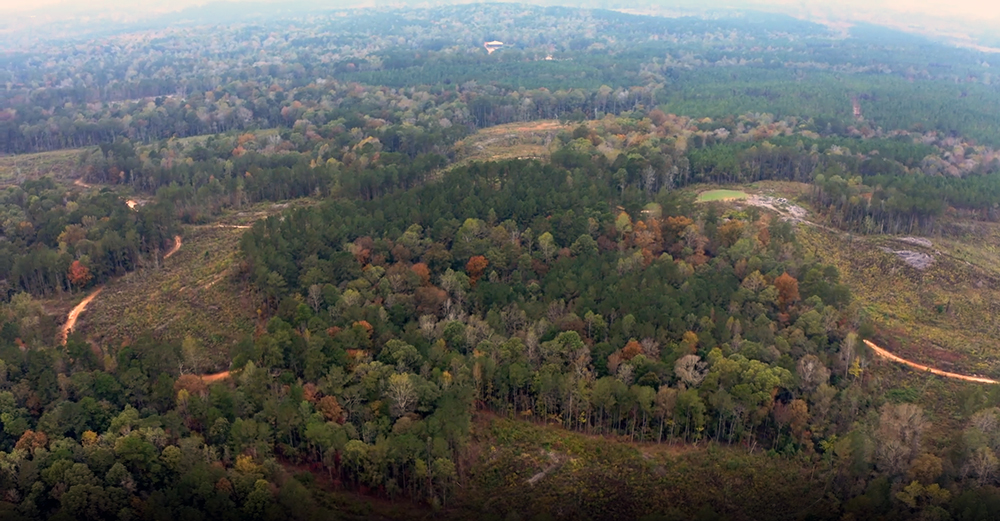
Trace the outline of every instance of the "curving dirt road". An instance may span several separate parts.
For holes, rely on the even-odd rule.
[[[174,244],[170,250],[165,254],[163,258],[166,259],[170,257],[178,251],[182,245],[182,239],[180,235],[176,235],[174,239]]]
[[[68,335],[74,328],[79,317],[86,309],[90,302],[100,294],[104,288],[102,286],[95,290],[69,312],[66,323],[63,326],[60,332],[60,344],[65,345],[67,341]]]
[[[1000,384],[1000,381],[995,380],[983,377],[963,375],[932,368],[927,366],[906,360],[889,352],[873,343],[868,340],[864,340],[864,343],[870,348],[879,356],[886,359],[912,367],[912,368],[948,378],[980,383],[995,384]]]

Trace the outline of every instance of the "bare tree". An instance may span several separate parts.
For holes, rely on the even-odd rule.
[[[998,467],[998,461],[996,456],[990,448],[984,446],[976,449],[966,463],[963,468],[965,475],[975,477],[979,485],[982,486],[991,483],[996,475]]]
[[[881,408],[879,422],[874,441],[876,445],[875,456],[877,465],[884,471],[894,474],[898,474],[904,471],[911,461],[919,452],[920,439],[927,425],[920,407],[909,403],[900,404],[886,404]]]
[[[322,292],[322,287],[318,284],[312,284],[308,290],[308,296],[309,302],[314,311],[318,314],[319,308],[323,301]]]
[[[819,385],[829,382],[830,372],[816,355],[809,354],[800,359],[796,367],[796,371],[800,381],[800,386],[803,391],[810,392],[814,391]]]
[[[701,360],[699,356],[692,354],[684,356],[677,360],[674,368],[675,374],[683,383],[689,387],[694,387],[698,385],[703,381],[707,374],[707,363]]]
[[[387,398],[390,400],[393,416],[397,418],[409,412],[411,408],[417,402],[417,396],[416,389],[408,373],[402,374],[394,374],[389,377],[389,383],[386,392]]]

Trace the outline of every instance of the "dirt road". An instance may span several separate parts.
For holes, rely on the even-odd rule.
[[[212,374],[206,374],[200,376],[204,383],[209,384],[221,380],[226,379],[230,377],[230,371],[223,371],[223,372]]]
[[[88,189],[93,187],[89,184],[85,182],[82,179],[78,178],[74,180],[74,184],[83,188],[87,188]]]
[[[182,240],[181,236],[177,235],[174,239],[174,244],[170,250],[165,254],[163,258],[166,259],[170,257],[178,251],[182,245]]]
[[[103,286],[95,290],[69,312],[66,323],[63,326],[60,333],[60,344],[65,345],[67,341],[68,335],[74,328],[79,317],[86,309],[90,302],[102,292]]]
[[[252,225],[245,225],[223,224],[214,224],[209,227],[224,229],[224,228],[233,229],[248,229],[252,228]]]
[[[963,375],[932,368],[927,366],[906,360],[889,352],[882,348],[867,340],[863,342],[879,356],[886,359],[912,367],[912,368],[948,378],[980,383],[995,384],[1000,384],[1000,381],[995,380],[983,377]]]

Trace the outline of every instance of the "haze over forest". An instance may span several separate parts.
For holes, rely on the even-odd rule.
[[[993,521],[1000,517],[1000,70],[999,8],[966,1],[586,1],[582,4],[447,1],[368,2],[0,1],[0,518],[4,521],[564,520],[569,521]]]
[[[703,1],[681,0],[641,0],[624,2],[620,0],[585,0],[572,3],[576,7],[610,9],[639,13],[672,16],[711,13],[715,16],[736,10],[754,10],[779,13],[838,26],[859,23],[873,23],[931,36],[965,45],[1000,46],[1000,3],[969,0],[946,2],[935,0],[875,0],[810,1],[800,0],[711,0]],[[72,20],[79,23],[98,20],[139,21],[182,12],[196,16],[207,15],[221,21],[226,15],[239,16],[256,11],[269,12],[275,7],[285,14],[361,8],[425,7],[474,3],[477,0],[395,0],[387,1],[363,0],[335,0],[331,1],[299,0],[290,2],[282,0],[176,0],[152,0],[140,2],[121,0],[97,0],[90,2],[71,0],[0,0],[0,13],[7,15],[0,23],[0,32],[19,32],[56,21]],[[558,0],[537,0],[519,3],[539,5],[565,5]]]

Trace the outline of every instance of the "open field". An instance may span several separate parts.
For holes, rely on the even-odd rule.
[[[41,178],[47,175],[68,184],[75,178],[75,167],[83,149],[69,149],[49,152],[7,156],[0,156],[0,186],[18,184],[24,181]]]
[[[236,229],[201,227],[187,229],[183,246],[175,255],[163,261],[160,268],[150,268],[134,272],[109,283],[81,318],[76,329],[107,349],[114,349],[148,331],[161,338],[179,341],[188,336],[198,340],[205,349],[211,368],[225,369],[228,364],[229,348],[242,336],[253,332],[255,317],[251,302],[227,276],[237,261],[238,242],[242,232]]]
[[[456,156],[461,164],[473,161],[497,161],[510,159],[547,158],[551,153],[550,145],[560,131],[572,130],[572,126],[562,124],[554,119],[501,125],[483,129],[455,144]]]
[[[712,190],[700,193],[697,198],[696,202],[726,201],[731,200],[744,199],[748,197],[748,194],[742,191],[721,189],[719,190]]]
[[[255,330],[256,310],[251,299],[237,282],[230,277],[237,265],[239,239],[252,222],[295,205],[311,205],[313,200],[303,199],[281,204],[261,203],[245,211],[231,213],[218,222],[207,225],[185,227],[182,245],[157,267],[147,267],[109,282],[80,316],[75,329],[105,349],[113,350],[150,330],[159,338],[178,342],[189,336],[198,341],[205,351],[205,372],[227,369],[232,345]],[[53,303],[49,308],[60,309],[66,306]]]
[[[932,238],[929,248],[891,237],[864,237],[839,234],[813,227],[800,227],[799,236],[807,250],[818,258],[839,268],[842,281],[849,285],[863,315],[879,325],[879,345],[900,357],[947,371],[993,378],[1000,376],[1000,362],[997,358],[996,340],[1000,325],[1000,274],[989,265],[974,265],[961,257],[978,258],[982,253],[967,251],[995,247],[997,238],[977,244],[965,243],[965,253],[953,249],[953,243]],[[912,266],[896,252],[918,252],[932,259],[933,263],[923,269]]]

